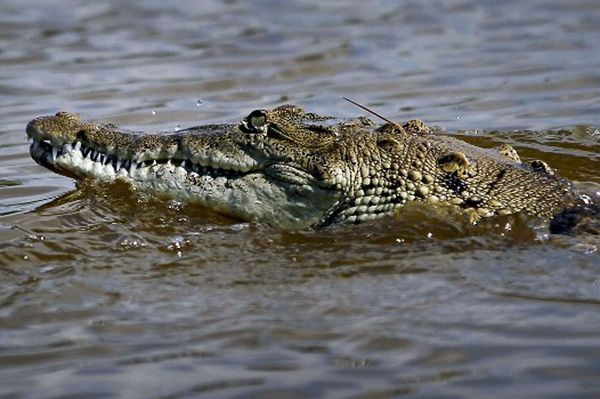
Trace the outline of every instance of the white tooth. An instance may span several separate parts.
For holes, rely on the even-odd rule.
[[[153,160],[152,166],[156,166],[157,165],[157,161],[155,160]]]
[[[129,171],[131,176],[132,175],[133,175],[136,170],[137,166],[137,163],[134,161],[132,161],[130,167]]]
[[[171,166],[171,161],[169,158],[166,163],[168,165],[166,166]]]
[[[70,153],[73,149],[72,145],[70,144],[66,144],[63,146],[63,150],[67,153]]]
[[[52,161],[55,162],[56,162],[57,155],[58,151],[57,147],[52,147]]]
[[[117,158],[115,167],[116,169],[117,172],[120,169],[121,165],[121,159]]]
[[[104,154],[100,154],[99,160],[101,164],[104,164],[105,156]]]
[[[81,142],[77,141],[76,142],[74,146],[74,149],[78,151],[80,151],[81,147]]]
[[[141,179],[146,179],[148,175],[148,169],[144,168],[139,168],[137,169],[136,178]]]
[[[186,164],[186,161],[184,160],[182,161],[180,166],[183,168],[185,168]]]

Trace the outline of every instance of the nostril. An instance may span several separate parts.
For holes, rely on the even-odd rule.
[[[76,114],[69,112],[64,111],[60,111],[55,114],[55,118],[59,118],[67,121],[76,122],[80,122],[81,120],[80,116]]]

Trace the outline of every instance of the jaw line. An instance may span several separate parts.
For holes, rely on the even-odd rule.
[[[242,177],[248,174],[262,172],[259,168],[254,168],[244,171],[207,166],[203,166],[198,163],[193,163],[185,159],[171,158],[161,158],[139,161],[128,159],[119,159],[108,153],[96,150],[92,147],[85,146],[80,143],[54,146],[47,140],[43,141],[34,141],[30,147],[30,154],[37,163],[55,172],[69,177],[78,178],[92,177],[103,180],[113,180],[119,178],[124,178],[134,180],[141,170],[148,169],[161,164],[172,164],[183,169],[188,173],[195,173],[199,175],[207,175],[215,177],[224,176],[230,178]]]
[[[303,186],[307,184],[316,185],[324,189],[333,189],[332,185],[322,182],[312,175],[293,165],[282,163],[274,163],[258,168],[254,168],[244,172],[210,167],[204,167],[186,160],[174,159],[158,159],[139,162],[128,160],[119,160],[119,167],[118,171],[116,161],[106,161],[107,157],[112,158],[110,154],[105,153],[86,147],[71,145],[53,146],[49,141],[34,141],[30,147],[30,154],[37,163],[57,173],[74,178],[85,178],[91,176],[105,180],[110,180],[118,178],[126,178],[135,179],[134,174],[145,167],[153,166],[165,163],[172,163],[185,169],[188,174],[194,172],[200,176],[208,175],[214,177],[224,176],[230,179],[242,178],[246,175],[261,173],[273,180],[281,182],[282,184]],[[86,173],[80,170],[85,163],[90,168],[92,173]],[[104,162],[99,161],[104,158]]]
[[[181,161],[168,160],[136,162],[123,165],[115,172],[113,163],[104,164],[101,160],[105,154],[83,155],[82,151],[71,145],[63,146],[56,150],[56,158],[53,160],[53,146],[46,142],[34,142],[30,148],[31,155],[39,164],[60,174],[78,179],[89,177],[108,182],[118,180],[128,182],[136,190],[152,192],[199,204],[222,213],[240,217],[250,221],[261,221],[274,227],[291,228],[306,228],[316,224],[339,199],[341,193],[304,171],[291,165],[280,163],[273,164],[246,172],[235,172],[203,167],[186,162],[182,168]],[[93,162],[92,157],[98,160]]]

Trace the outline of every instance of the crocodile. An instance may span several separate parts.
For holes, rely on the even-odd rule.
[[[415,119],[402,124],[387,120],[379,126],[367,117],[344,119],[310,113],[295,105],[283,105],[275,108],[254,110],[239,123],[203,125],[166,133],[145,133],[121,129],[112,124],[91,123],[72,113],[62,112],[33,119],[26,127],[27,137],[31,139],[30,154],[37,163],[57,173],[78,179],[91,178],[106,181],[122,180],[130,183],[134,188],[200,204],[219,212],[281,228],[318,228],[338,223],[357,223],[390,215],[411,200],[463,209],[471,221],[490,216],[524,213],[547,219],[579,205],[582,199],[571,182],[559,176],[543,161],[524,162],[510,145],[493,148],[481,148],[451,137],[433,132],[424,122]]]

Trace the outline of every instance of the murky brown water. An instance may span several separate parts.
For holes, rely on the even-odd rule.
[[[388,220],[357,226],[339,226],[323,231],[281,231],[228,219],[194,206],[134,195],[124,186],[84,184],[74,192],[74,182],[41,169],[29,158],[23,127],[34,116],[65,110],[132,128],[169,130],[202,122],[236,121],[255,108],[294,102],[311,110],[343,116],[362,114],[340,98],[352,97],[397,120],[419,117],[479,145],[513,144],[525,158],[542,158],[593,193],[600,190],[600,4],[597,0],[483,1],[470,0],[346,2],[294,1],[154,1],[108,2],[3,0],[0,9],[0,397],[255,398],[529,397],[554,398],[600,396],[600,261],[595,244],[568,237],[548,237],[536,221],[515,217],[487,221],[475,227],[416,206]]]

